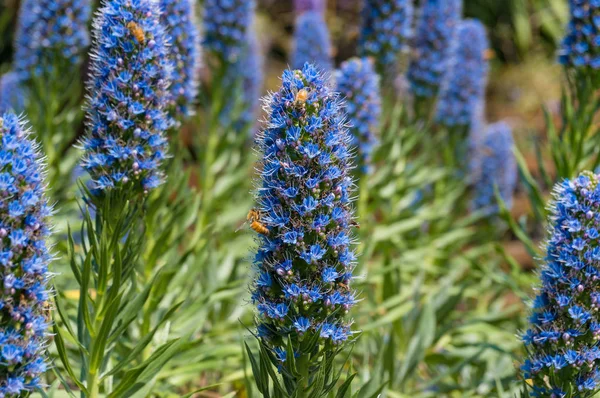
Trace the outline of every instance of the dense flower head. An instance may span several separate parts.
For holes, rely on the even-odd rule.
[[[297,16],[295,25],[294,40],[294,46],[292,56],[292,67],[297,69],[302,68],[305,63],[311,63],[321,70],[328,72],[333,69],[333,62],[331,56],[331,44],[329,32],[326,22],[322,13],[317,11],[307,11]]]
[[[236,62],[242,54],[245,45],[246,33],[252,21],[252,17],[255,6],[254,0],[206,0],[204,3],[204,48],[208,51],[214,54],[219,58],[227,63]]]
[[[531,380],[533,386],[532,397],[564,397],[570,390],[574,397],[589,396],[600,388],[600,349],[597,342],[600,337],[600,317],[597,310],[600,305],[600,246],[598,241],[600,224],[600,197],[599,176],[591,172],[583,172],[576,178],[558,183],[554,193],[554,200],[551,207],[550,222],[545,255],[540,274],[541,283],[529,318],[530,328],[521,336],[528,354],[521,368],[523,377]]]
[[[600,1],[596,0],[569,0],[570,12],[570,21],[567,27],[567,32],[563,40],[559,56],[559,62],[567,66],[577,68],[584,68],[589,67],[593,69],[600,69],[600,52],[598,49],[598,44],[600,40]]]
[[[411,0],[365,0],[362,11],[362,25],[359,40],[359,53],[363,56],[370,56],[374,58],[377,64],[377,68],[380,73],[387,73],[393,70],[397,63],[399,53],[406,48],[412,32],[413,5]]]
[[[352,147],[357,149],[359,159],[358,163],[363,173],[368,173],[371,168],[371,153],[377,142],[379,119],[381,112],[381,101],[379,89],[379,77],[374,69],[372,58],[353,58],[342,63],[335,75],[337,90],[345,100],[345,108],[350,126],[350,131],[352,135]]]
[[[132,186],[137,190],[146,191],[160,184],[163,178],[160,166],[166,156],[167,144],[165,132],[173,123],[166,113],[171,98],[168,94],[172,65],[167,57],[167,42],[163,28],[159,23],[159,7],[153,0],[111,0],[105,2],[95,21],[95,39],[92,60],[93,74],[88,88],[89,94],[87,103],[88,135],[82,142],[84,153],[82,164],[92,177],[94,188],[102,191],[120,187]]]
[[[326,8],[326,0],[294,0],[294,9],[296,13],[301,13],[307,11],[311,11],[316,10],[314,11],[324,12]]]
[[[357,301],[356,293],[350,288],[356,256],[353,249],[351,192],[354,186],[350,173],[352,156],[350,147],[351,137],[345,126],[343,111],[337,95],[328,88],[321,73],[312,64],[307,64],[300,70],[285,70],[282,79],[282,87],[267,100],[269,120],[266,130],[259,135],[258,142],[263,157],[258,192],[258,210],[260,221],[265,228],[259,236],[259,245],[254,262],[258,272],[252,288],[252,298],[258,310],[258,334],[273,348],[281,346],[284,352],[288,335],[295,350],[304,336],[318,334],[322,344],[341,344],[351,336],[350,324],[345,315]],[[285,363],[285,354],[279,359]]]
[[[59,58],[77,67],[81,63],[82,55],[89,44],[88,24],[91,13],[91,0],[23,0],[16,34],[15,53],[15,70],[21,79],[26,80],[32,77],[32,72],[36,75],[47,72],[56,64]]]
[[[444,125],[451,127],[458,126],[469,126],[473,117],[473,113],[479,103],[484,100],[487,77],[489,66],[485,56],[488,44],[485,28],[479,20],[466,20],[459,23],[457,30],[457,36],[452,53],[452,63],[448,78],[443,86],[437,106],[436,120]]]
[[[48,220],[51,210],[45,197],[44,173],[39,152],[23,122],[13,113],[0,114],[0,183],[2,195],[0,202],[0,303],[0,397],[23,397],[43,384],[41,377],[47,368],[46,351],[50,320],[49,313],[48,265],[51,259],[47,241],[50,231]]]
[[[12,109],[17,112],[21,112],[24,108],[25,104],[25,97],[21,83],[21,82],[16,72],[10,71],[0,77],[0,114]]]
[[[233,126],[238,131],[250,126],[254,126],[260,106],[260,98],[262,90],[264,77],[263,72],[263,65],[264,59],[261,47],[257,36],[255,27],[251,26],[247,32],[247,38],[246,45],[240,59],[226,70],[224,81],[224,85],[238,90],[239,94],[226,103],[221,114],[220,118],[223,125]]]
[[[473,210],[482,210],[492,214],[497,213],[498,209],[495,190],[497,186],[500,197],[509,210],[512,206],[512,200],[517,181],[517,170],[516,161],[512,149],[514,143],[511,128],[506,122],[498,122],[486,126],[485,135],[482,139],[481,145],[476,148],[477,154],[475,154],[477,161],[478,176],[474,179],[474,194],[472,206]]]
[[[176,115],[178,119],[193,115],[193,106],[198,90],[201,55],[200,50],[200,35],[197,23],[194,0],[181,0],[177,1],[167,0],[161,0],[161,22],[166,29],[170,45],[168,49],[173,65],[170,90],[176,109]]]
[[[456,34],[456,27],[461,18],[462,10],[462,0],[423,0],[419,18],[416,29],[413,57],[409,67],[408,74],[413,94],[418,97],[431,98],[437,96],[450,62],[450,54]]]

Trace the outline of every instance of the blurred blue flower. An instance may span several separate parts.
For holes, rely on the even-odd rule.
[[[325,12],[326,6],[326,0],[294,0],[294,10],[297,14],[302,13],[308,11],[317,11],[322,13]]]
[[[340,68],[335,74],[337,90],[343,97],[352,136],[352,147],[357,149],[359,167],[363,173],[369,173],[371,169],[371,152],[378,141],[377,137],[381,108],[381,103],[379,83],[379,77],[373,67],[372,58],[353,58],[341,64]]]
[[[222,111],[220,117],[222,125],[231,126],[241,132],[244,128],[249,127],[254,131],[258,114],[264,78],[263,71],[264,58],[254,24],[248,28],[246,44],[239,60],[226,69],[224,80],[224,86],[239,91],[239,95],[236,96],[236,100],[227,101]]]
[[[300,70],[286,70],[283,74],[281,88],[268,99],[269,123],[267,129],[258,136],[258,142],[262,157],[261,178],[259,183],[257,212],[268,232],[260,235],[254,266],[258,269],[257,278],[252,287],[252,298],[259,312],[258,329],[263,331],[262,338],[273,348],[290,338],[295,353],[298,349],[303,335],[319,333],[323,343],[341,344],[351,336],[350,324],[345,315],[358,300],[350,287],[356,256],[352,246],[354,242],[351,231],[353,214],[351,195],[354,185],[350,175],[352,156],[350,146],[352,138],[345,127],[343,109],[336,94],[330,90],[321,73],[312,64],[307,64]]]
[[[477,108],[477,104],[484,100],[489,66],[484,54],[489,47],[484,25],[477,20],[466,20],[459,23],[457,30],[457,38],[452,54],[452,62],[448,78],[442,87],[437,108],[436,120],[440,123],[449,127],[460,126],[469,127],[473,118],[473,113]]]
[[[529,319],[530,327],[521,337],[527,351],[527,357],[521,367],[523,378],[530,379],[533,387],[532,397],[565,397],[567,392],[572,392],[574,397],[592,396],[600,389],[600,351],[597,343],[600,336],[600,320],[597,313],[600,302],[600,293],[597,280],[600,275],[597,265],[600,258],[597,227],[600,221],[600,200],[599,177],[591,172],[583,172],[576,178],[557,184],[551,209],[548,238],[545,255],[540,274],[541,283]]]
[[[241,57],[244,49],[247,31],[251,23],[255,5],[254,0],[206,0],[204,3],[204,46],[207,51],[213,53],[221,60],[226,63],[234,63]]]
[[[436,97],[446,75],[451,57],[450,51],[454,46],[453,42],[456,36],[456,27],[461,18],[462,12],[462,0],[423,0],[421,6],[420,13],[416,28],[413,57],[409,66],[408,76],[413,94],[417,97],[428,98]]]
[[[165,132],[173,123],[166,113],[169,102],[168,88],[170,83],[172,64],[168,59],[167,42],[164,30],[159,21],[160,12],[157,4],[152,0],[111,0],[105,2],[95,22],[95,39],[92,57],[92,77],[88,87],[89,95],[86,106],[88,136],[80,143],[84,150],[82,165],[92,177],[94,188],[101,191],[122,187],[131,187],[135,190],[145,192],[163,183],[163,174],[159,167],[167,155],[167,143]]]
[[[512,206],[512,200],[517,181],[517,170],[516,161],[512,149],[514,142],[510,126],[504,122],[498,122],[487,126],[481,144],[475,147],[477,163],[472,167],[478,171],[478,175],[473,179],[474,187],[474,195],[472,203],[472,210],[482,210],[489,214],[494,214],[498,212],[498,207],[495,194],[495,187],[497,187],[500,196],[509,210]]]
[[[331,44],[329,32],[326,22],[322,13],[317,11],[308,11],[301,14],[296,17],[294,37],[294,45],[291,63],[293,68],[302,68],[305,63],[311,63],[323,71],[328,72],[333,69],[333,62],[331,56]]]
[[[17,73],[11,70],[0,77],[0,114],[10,110],[17,112],[22,112],[25,105],[25,96]]]
[[[584,68],[589,67],[593,69],[600,69],[600,53],[597,49],[600,38],[600,2],[593,0],[569,0],[570,14],[570,21],[567,27],[567,31],[562,43],[559,55],[559,62],[566,66],[577,68]]]
[[[369,56],[374,58],[378,72],[385,75],[395,70],[400,52],[406,49],[412,33],[413,5],[411,0],[365,0],[362,11],[362,25],[359,40],[359,54],[364,57]]]
[[[88,23],[91,15],[91,0],[24,0],[21,5],[20,15],[17,27],[16,36],[14,62],[14,69],[21,80],[27,80],[42,73],[50,72],[55,65],[59,65],[63,62],[76,69],[82,61],[82,56],[89,43]],[[61,72],[70,72],[66,70]]]
[[[41,156],[24,123],[13,113],[0,114],[0,188],[5,197],[0,203],[0,303],[0,386],[0,397],[25,397],[34,390],[42,387],[44,383],[41,378],[48,366],[46,350],[49,336],[49,278],[48,265],[52,258],[48,248],[47,240],[50,234],[48,219],[52,212],[45,196],[44,170]]]
[[[170,89],[171,94],[175,103],[176,118],[180,119],[194,115],[194,102],[198,92],[200,63],[201,59],[200,38],[196,17],[195,0],[181,0],[177,1],[167,0],[161,0],[161,22],[166,29],[170,44],[169,49],[169,56],[173,63],[172,82]]]

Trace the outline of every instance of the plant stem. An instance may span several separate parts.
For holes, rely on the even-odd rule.
[[[296,365],[297,369],[300,374],[300,381],[297,392],[296,398],[308,398],[309,374],[309,361],[308,354],[302,354],[296,361]]]

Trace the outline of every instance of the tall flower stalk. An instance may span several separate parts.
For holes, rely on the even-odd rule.
[[[420,15],[417,21],[412,58],[408,72],[408,77],[414,98],[416,117],[429,120],[441,87],[448,71],[451,60],[451,50],[454,46],[457,25],[461,18],[462,10],[462,0],[423,0],[420,7]]]
[[[25,95],[19,79],[17,73],[13,71],[10,71],[0,76],[0,113],[4,113],[10,110],[12,110],[18,113],[23,111],[25,104]]]
[[[151,339],[156,330],[148,326],[152,307],[149,296],[157,279],[148,278],[140,255],[144,246],[144,216],[146,196],[165,181],[162,164],[167,156],[166,132],[173,122],[168,113],[173,98],[168,90],[173,66],[168,57],[168,39],[160,20],[160,7],[154,0],[105,0],[94,22],[94,42],[87,104],[87,134],[81,143],[84,153],[81,164],[91,177],[90,188],[83,187],[84,207],[83,244],[76,247],[73,238],[69,236],[69,255],[79,288],[77,327],[59,311],[63,327],[57,331],[57,347],[70,381],[79,387],[84,397],[95,398],[102,396],[132,396],[143,387],[179,349],[184,340],[173,339],[159,344]],[[74,357],[65,353],[65,342],[75,341],[80,363],[76,366]],[[80,375],[70,371],[78,366],[83,370]],[[92,300],[89,293],[91,288],[95,294]],[[169,317],[177,306],[164,316]]]
[[[522,375],[530,387],[532,397],[590,397],[600,390],[600,353],[597,342],[600,331],[600,321],[597,310],[600,298],[598,279],[600,275],[598,267],[598,223],[600,219],[600,201],[599,176],[591,172],[583,172],[578,177],[558,183],[554,192],[554,199],[550,207],[548,240],[540,275],[541,281],[529,321],[531,327],[521,336],[528,354],[521,367]]]
[[[300,70],[286,70],[283,74],[281,88],[268,99],[269,124],[258,140],[261,157],[261,173],[257,194],[258,207],[249,214],[252,226],[259,234],[259,245],[254,262],[257,274],[252,287],[252,299],[257,309],[257,331],[261,344],[261,355],[277,367],[284,383],[288,396],[307,397],[320,396],[326,387],[335,385],[332,359],[352,337],[351,323],[346,314],[359,301],[351,286],[356,257],[353,247],[353,210],[351,204],[352,189],[350,135],[344,124],[344,115],[337,95],[329,89],[321,73],[312,64],[307,64]],[[260,381],[265,375],[255,367],[255,378]],[[327,375],[323,385],[316,381],[323,373]],[[268,386],[258,385],[261,392],[266,393]]]
[[[50,225],[49,220],[52,210],[46,198],[42,158],[25,125],[14,113],[0,114],[0,183],[3,199],[0,203],[0,261],[2,265],[0,273],[1,292],[0,297],[0,396],[8,398],[24,397],[44,386],[42,377],[49,365],[46,352],[50,330],[50,294],[48,284],[50,277],[48,266],[52,258],[49,248]]]

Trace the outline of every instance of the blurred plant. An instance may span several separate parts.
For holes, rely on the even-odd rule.
[[[169,90],[173,98],[175,109],[171,110],[172,116],[178,120],[184,119],[193,115],[194,111],[194,105],[198,91],[200,66],[201,60],[200,35],[196,19],[196,10],[195,3],[191,0],[174,1],[166,0],[161,0],[161,21],[167,32],[169,58],[173,64],[172,81]]]
[[[533,311],[530,317],[530,329],[522,336],[527,352],[527,358],[522,366],[523,377],[532,389],[532,396],[541,397],[551,396],[562,397],[591,397],[598,391],[600,378],[598,367],[600,356],[597,345],[600,328],[596,313],[600,298],[597,280],[599,272],[596,266],[599,210],[600,194],[598,187],[599,177],[591,172],[583,172],[575,179],[562,181],[556,188],[549,218],[548,242],[540,276],[541,286],[533,304]]]
[[[352,138],[351,146],[357,149],[359,174],[369,174],[372,170],[371,152],[378,142],[379,125],[381,114],[381,100],[379,84],[379,77],[373,68],[373,62],[371,58],[353,58],[342,63],[339,70],[335,72],[336,88],[344,100],[344,104],[350,126],[350,131]]]
[[[80,79],[80,70],[84,57],[84,53],[89,44],[88,24],[91,12],[91,0],[24,0],[21,5],[15,41],[14,70],[17,74],[25,94],[25,111],[29,116],[35,132],[47,159],[48,169],[48,183],[54,187],[50,194],[57,200],[63,198],[65,189],[76,160],[74,155],[67,160],[65,154],[75,138],[81,119],[80,102],[82,94]]]
[[[294,46],[291,57],[291,64],[293,68],[298,69],[302,68],[305,63],[312,63],[325,72],[331,72],[333,68],[332,51],[329,31],[326,22],[322,13],[314,10],[302,13],[297,15],[295,23],[294,42]]]
[[[456,39],[456,29],[462,14],[462,0],[424,0],[421,5],[419,17],[417,21],[413,52],[408,71],[408,76],[414,98],[415,115],[420,119],[429,119],[435,105],[436,98],[446,77],[452,57],[451,51]]]
[[[475,166],[479,174],[473,179],[474,189],[474,194],[471,206],[472,210],[480,210],[488,214],[498,214],[495,190],[497,189],[504,207],[509,210],[512,206],[512,200],[517,181],[517,167],[514,155],[512,151],[514,143],[510,126],[504,122],[499,122],[487,126],[483,132],[482,146],[473,148],[479,153],[474,155],[479,163]]]
[[[299,14],[308,11],[315,11],[319,12],[324,13],[326,9],[326,0],[294,0],[294,11]]]
[[[452,58],[448,77],[443,85],[437,105],[436,121],[450,129],[450,134],[460,135],[460,140],[456,144],[461,145],[465,138],[474,117],[474,113],[480,103],[485,102],[485,91],[489,66],[485,56],[488,45],[487,37],[484,26],[478,20],[464,20],[457,25],[457,39],[454,43],[455,47],[452,51]]]
[[[260,392],[269,396],[272,382],[274,391],[284,396],[303,397],[321,396],[334,389],[341,374],[333,369],[333,360],[341,351],[352,334],[350,330],[351,323],[344,317],[358,299],[350,286],[356,255],[352,247],[352,212],[350,196],[353,183],[349,174],[351,157],[348,145],[351,139],[343,123],[344,115],[336,94],[329,90],[321,73],[312,64],[307,64],[300,70],[284,70],[281,89],[268,100],[270,123],[258,141],[263,156],[261,178],[257,195],[258,205],[249,215],[252,226],[260,235],[258,250],[254,262],[258,273],[252,287],[252,299],[258,309],[257,332],[260,342],[260,368],[252,358],[253,372]],[[268,370],[273,364],[278,368],[280,377]]]
[[[363,57],[373,57],[377,71],[382,76],[393,79],[398,71],[398,59],[401,52],[407,49],[407,45],[412,35],[413,9],[412,0],[395,0],[391,1],[377,0],[366,0],[363,5],[362,12],[362,18],[358,52]]]
[[[203,21],[204,35],[204,39],[203,44],[206,51],[217,57],[221,64],[234,63],[242,56],[246,41],[246,32],[252,21],[252,16],[255,5],[253,0],[208,0],[204,2],[204,17]]]
[[[124,338],[132,327],[146,317],[147,302],[156,280],[147,281],[138,277],[137,265],[144,246],[143,218],[146,195],[164,182],[161,165],[166,156],[167,145],[165,135],[172,122],[167,115],[170,98],[168,90],[172,66],[168,58],[166,34],[161,24],[158,4],[150,0],[111,0],[104,2],[95,21],[92,74],[87,105],[88,135],[81,145],[85,152],[81,162],[92,178],[90,191],[82,184],[85,204],[81,246],[75,247],[73,236],[69,234],[69,258],[72,271],[79,286],[77,316],[73,319],[57,300],[59,319],[55,328],[57,349],[65,372],[85,397],[97,398],[102,394],[108,397],[129,396],[152,387],[151,381],[165,364],[180,350],[185,338],[166,339],[159,345],[150,345],[156,329],[134,339]],[[167,320],[178,307],[179,302],[163,315]],[[67,351],[66,342],[73,343],[72,354]],[[79,376],[73,369],[81,369]]]
[[[0,114],[10,110],[13,110],[17,112],[22,112],[24,107],[24,93],[19,81],[17,73],[13,71],[9,71],[0,77]]]
[[[2,266],[2,292],[0,310],[0,394],[4,397],[23,397],[43,386],[41,378],[48,366],[46,351],[49,337],[50,311],[48,282],[51,277],[47,267],[52,259],[47,240],[50,234],[49,216],[53,212],[45,197],[44,170],[41,156],[26,127],[25,122],[12,113],[0,114],[0,137],[2,144],[0,154],[0,185],[6,199],[0,203],[0,236],[2,249],[0,256]]]

